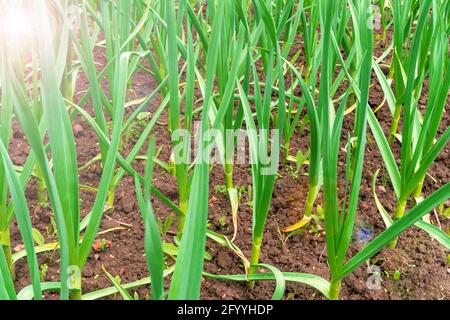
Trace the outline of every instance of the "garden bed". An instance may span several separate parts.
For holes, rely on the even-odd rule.
[[[344,280],[341,299],[450,299],[450,266],[448,262],[448,250],[419,229],[413,227],[401,234],[397,250],[385,249],[370,260],[370,264],[380,267],[381,273],[381,288],[369,290],[366,283],[372,279],[365,264]],[[293,163],[281,165],[279,177],[276,181],[261,254],[261,262],[273,265],[285,272],[305,272],[329,278],[326,256],[326,247],[324,233],[314,224],[301,233],[287,237],[280,229],[297,221],[304,209],[308,185],[307,171],[304,166],[298,173]],[[144,229],[134,189],[134,179],[126,175],[117,188],[114,208],[104,214],[99,232],[107,232],[96,238],[107,244],[103,250],[91,252],[83,273],[83,289],[85,293],[112,286],[102,269],[102,265],[114,276],[119,276],[122,284],[148,277],[148,272],[144,254]],[[371,185],[374,173],[383,166],[383,159],[369,130],[358,211],[357,224],[374,230],[371,238],[386,228],[374,202]],[[226,192],[223,171],[219,165],[211,170],[209,202],[209,229],[232,238],[233,233],[230,204]],[[274,282],[258,282],[253,290],[249,290],[245,283],[203,279],[201,299],[270,299],[275,287]],[[252,209],[248,202],[248,186],[252,183],[250,166],[235,166],[235,185],[242,190],[238,216],[238,235],[234,243],[249,257],[251,246]],[[241,259],[230,250],[208,239],[207,250],[212,259],[205,262],[205,272],[217,274],[242,274],[244,270]],[[29,202],[33,226],[44,235],[46,244],[57,240],[51,222],[51,209],[38,202],[34,181],[27,188],[26,195]],[[97,135],[80,116],[73,125],[77,146],[79,164],[84,164],[99,154]],[[426,178],[423,190],[426,197],[450,180],[450,147],[446,146],[429,172],[430,176]],[[157,84],[147,73],[140,71],[134,75],[132,87],[129,92],[128,101],[146,96],[156,88]],[[175,178],[156,165],[153,184],[171,200],[177,203],[178,196]],[[9,149],[11,157],[15,164],[22,165],[26,159],[30,149],[19,127],[16,123]],[[168,162],[170,155],[170,138],[167,128],[167,110],[152,132],[156,137],[157,148],[161,147],[159,158]],[[40,264],[49,266],[42,276],[44,281],[59,281],[59,255],[56,251],[38,255]],[[284,299],[325,299],[319,292],[305,285],[288,283]],[[389,213],[395,210],[395,197],[389,183],[383,185],[382,171],[376,183],[377,195]],[[79,172],[81,184],[95,188],[99,182],[102,170],[100,161]],[[291,144],[291,155],[300,150],[306,151],[309,146],[309,132],[307,127],[301,135],[296,131]],[[21,288],[30,283],[26,262],[22,260],[16,264],[16,287]],[[164,222],[175,213],[154,196],[153,203],[156,218]],[[127,155],[145,125],[145,121],[133,124],[128,145],[124,145],[122,154]],[[383,91],[374,76],[369,102],[374,108],[383,101]],[[385,133],[389,133],[391,116],[386,105],[377,112],[377,117]],[[92,208],[96,193],[81,191],[81,208],[84,215]],[[16,222],[12,228],[12,247],[21,250],[21,239]],[[450,125],[450,103],[448,100],[439,135]],[[344,137],[353,127],[353,114],[344,119]],[[86,78],[83,74],[77,82],[77,92],[86,89],[88,85]],[[147,111],[154,112],[162,101],[158,95],[150,104]],[[135,290],[143,300],[149,295],[149,287],[141,287]],[[349,251],[352,255],[365,244],[355,239]],[[163,236],[163,241],[173,242],[174,223],[170,231]],[[444,230],[450,230],[449,219],[440,221]],[[96,51],[96,61],[104,61],[103,52]],[[144,163],[137,161],[133,166],[143,172]],[[345,173],[340,171],[340,186],[345,180]],[[398,143],[394,148],[397,158],[399,153]],[[47,298],[58,298],[51,293],[47,293]],[[432,213],[431,218],[436,225],[437,219]],[[376,54],[380,54],[384,48],[377,48]],[[425,104],[427,97],[423,96],[421,103]],[[86,109],[92,111],[92,107],[89,103]],[[323,201],[319,193],[318,204]],[[108,298],[121,298],[117,295]]]

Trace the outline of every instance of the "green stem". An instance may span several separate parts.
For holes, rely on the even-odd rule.
[[[184,228],[185,223],[186,219],[186,215],[185,214],[181,215],[181,213],[178,217],[177,234],[178,238],[181,239]]]
[[[388,142],[390,145],[394,142],[395,138],[396,133],[397,134],[400,117],[402,108],[399,104],[396,108],[391,126],[389,135]]]
[[[233,173],[233,164],[228,163],[226,164],[225,165],[225,169],[226,185],[227,189],[232,189],[234,188]]]
[[[287,165],[288,164],[288,160],[290,147],[290,143],[289,141],[285,143],[285,148],[284,161],[284,165]]]
[[[397,205],[396,211],[395,213],[394,220],[396,221],[403,217],[406,208],[407,200],[400,200]]]
[[[386,17],[385,2],[386,1],[382,0],[380,2],[380,7],[382,30],[382,40],[384,44],[386,42],[387,30]]]
[[[47,195],[45,182],[43,177],[42,172],[39,166],[36,166],[35,170],[37,181],[37,191],[38,201],[41,206],[43,206],[48,203],[48,199]]]
[[[341,288],[341,280],[332,280],[330,285],[329,298],[331,300],[338,300]]]
[[[305,212],[304,211],[304,216],[309,217],[311,217],[314,205],[316,198],[317,185],[312,185],[314,186],[310,186],[310,187],[307,198]]]
[[[416,202],[420,202],[421,199],[422,201],[422,193],[423,185],[425,180],[425,176],[423,177],[422,177],[418,185],[415,190],[413,195],[416,200]]]
[[[390,81],[392,81],[394,77],[395,73],[395,64],[396,63],[392,62],[389,69],[388,76],[387,80]]]
[[[355,157],[356,149],[356,145],[354,148],[352,143],[351,145],[350,143],[351,147],[351,158],[349,172],[349,184],[352,184],[355,170],[356,162],[356,155]]]
[[[70,293],[70,299],[73,300],[82,300],[82,291],[80,290],[71,290]]]
[[[309,81],[311,76],[312,68],[311,63],[307,63],[307,66],[305,72],[305,83],[308,84],[309,84]]]
[[[262,236],[259,236],[254,238],[252,245],[252,251],[250,261],[249,275],[252,275],[257,273],[258,266],[261,249],[262,240]],[[255,285],[255,281],[249,281],[247,285],[248,289],[253,289]]]
[[[352,106],[356,103],[356,96],[354,92],[351,92],[349,96],[347,102],[347,107],[351,107]]]
[[[115,198],[115,187],[113,182],[112,182],[109,188],[108,193],[107,204],[108,208],[112,208],[114,206]]]
[[[181,210],[183,214],[178,215],[177,233],[177,237],[181,240],[182,234],[183,232],[186,219],[186,216],[188,204],[188,200],[182,200],[180,203],[180,210]]]
[[[394,221],[396,221],[402,218],[404,215],[406,209],[407,201],[405,200],[400,200],[397,205],[395,214],[394,219]],[[388,247],[392,249],[395,249],[397,245],[398,237],[395,237],[388,245]]]
[[[12,251],[10,237],[10,233],[9,226],[5,231],[1,231],[0,234],[0,242],[2,246],[2,249],[4,252],[8,266],[11,276],[12,279],[15,279],[15,268],[12,255]]]

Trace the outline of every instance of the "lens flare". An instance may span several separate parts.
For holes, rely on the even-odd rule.
[[[0,25],[1,29],[0,33],[2,33],[5,40],[17,43],[23,44],[28,40],[32,30],[28,14],[23,7],[17,6],[3,12],[3,13],[0,17]]]

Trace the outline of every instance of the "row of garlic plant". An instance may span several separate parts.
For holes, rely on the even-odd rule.
[[[389,82],[379,70],[377,72],[393,116],[393,124],[387,142],[372,114],[371,116],[371,126],[380,149],[397,199],[397,205],[393,220],[400,219],[404,215],[409,197],[414,196],[416,202],[420,202],[423,184],[428,171],[450,139],[450,132],[448,128],[441,136],[437,136],[446,106],[450,83],[447,22],[444,14],[448,7],[447,3],[440,1],[423,1],[418,8],[418,18],[414,36],[409,39],[409,52],[398,57],[397,48],[394,53],[395,67],[400,72],[395,72],[395,94],[391,88]],[[397,137],[401,144],[400,163],[398,167],[390,147],[393,137]],[[421,99],[425,83],[428,83],[428,98],[423,115],[420,109]],[[397,124],[400,114],[403,118],[401,134],[397,135]],[[395,239],[389,246],[396,247]]]
[[[395,222],[389,224],[387,229],[350,260],[345,262],[355,222],[365,152],[367,120],[370,120],[371,127],[388,165],[395,163],[393,153],[388,160],[385,154],[387,142],[372,111],[368,106],[368,102],[372,65],[372,14],[370,1],[348,1],[347,5],[350,10],[354,29],[350,50],[346,62],[341,55],[336,32],[339,19],[339,2],[320,1],[322,45],[321,73],[318,103],[316,108],[314,97],[315,92],[311,92],[299,72],[295,72],[300,81],[311,115],[309,120],[312,129],[316,124],[319,138],[310,147],[319,149],[317,159],[322,159],[323,163],[320,167],[323,183],[325,225],[331,281],[325,293],[331,299],[338,299],[342,279],[389,243],[395,242],[396,236],[408,227],[416,223],[434,207],[448,198],[450,187],[448,183],[410,211],[408,215],[395,215]],[[435,40],[439,43],[432,53],[440,72],[436,74],[434,69],[435,88],[431,87],[428,111],[421,125],[424,129],[421,136],[422,141],[414,156],[420,159],[425,146],[424,141],[427,137],[433,141],[439,126],[448,93],[448,88],[444,71],[447,66],[448,46],[444,24],[440,28],[436,23],[445,21],[440,14],[446,8],[444,2],[434,2],[433,14],[429,15],[431,1],[421,4],[418,25],[413,34],[415,39],[421,39],[421,27],[430,15],[433,22],[429,30],[436,29]],[[354,130],[347,143],[347,150],[345,197],[339,202],[337,190],[337,168],[342,122],[348,97],[352,92],[357,98]],[[448,141],[447,131],[436,141],[430,143],[422,165],[415,162],[411,170],[411,176],[416,186],[436,157]],[[336,66],[333,62],[339,58],[343,74],[350,81],[351,85],[341,102],[337,113],[333,105],[332,94],[333,75]],[[430,225],[419,225],[448,248],[450,240],[446,234]],[[413,110],[410,102],[403,134],[411,136]],[[410,77],[409,94],[416,83],[413,72]],[[320,290],[322,284],[318,279],[310,280],[311,284]],[[295,280],[292,274],[285,274],[293,281],[297,281],[305,275],[298,274]],[[243,278],[233,276],[215,277],[223,279],[242,280]],[[286,231],[304,226],[305,218],[299,223]],[[417,48],[412,48],[413,56],[418,54]],[[255,279],[251,273],[246,279]],[[273,272],[272,280],[279,277]],[[407,146],[402,144],[402,148],[408,150]],[[351,65],[359,67],[351,70]],[[260,276],[260,280],[270,278]],[[441,50],[444,43],[446,51]],[[413,40],[417,46],[419,40]],[[409,186],[411,192],[415,189]],[[354,57],[355,63],[350,62]],[[252,266],[256,266],[253,259]],[[437,96],[432,95],[437,91]],[[436,62],[441,61],[442,65]]]
[[[111,117],[113,121],[111,136],[103,164],[103,172],[92,211],[84,226],[81,222],[77,156],[70,115],[66,102],[70,105],[72,95],[62,95],[72,90],[64,90],[71,82],[67,76],[71,75],[75,64],[68,59],[69,53],[73,48],[69,40],[72,33],[71,1],[36,1],[31,5],[23,6],[32,12],[37,12],[33,28],[34,34],[30,35],[31,50],[35,51],[38,63],[32,65],[38,67],[40,74],[39,84],[40,102],[42,106],[42,118],[28,111],[33,105],[28,98],[28,84],[24,75],[24,60],[30,52],[4,52],[3,57],[8,64],[3,69],[7,81],[12,86],[2,87],[2,95],[11,96],[15,117],[21,125],[32,151],[22,171],[20,190],[14,179],[8,178],[11,195],[15,192],[21,194],[30,175],[29,163],[36,162],[46,186],[55,218],[60,249],[61,298],[82,299],[81,274],[94,241],[101,219],[114,173],[121,135],[126,92],[130,65],[130,58],[136,54],[126,51],[117,44],[114,50],[114,71],[109,74],[112,80],[111,89],[113,93],[110,104]],[[12,203],[17,213],[19,207],[26,208],[26,203]],[[44,142],[43,137],[46,132],[49,139],[48,146]],[[47,159],[47,151],[50,151],[52,162]],[[8,290],[9,297],[14,297],[14,291]],[[12,197],[13,202],[26,197]],[[57,11],[55,15],[50,16],[50,12]],[[124,32],[129,43],[128,32]],[[33,77],[34,84],[37,85],[37,79]],[[33,275],[33,286],[37,280]],[[36,89],[33,97],[38,98]],[[53,33],[57,29],[61,33]],[[10,2],[6,7],[13,6]],[[41,297],[35,293],[36,298]],[[85,227],[85,232],[80,234]]]

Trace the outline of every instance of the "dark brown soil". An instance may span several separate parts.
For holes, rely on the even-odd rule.
[[[366,266],[362,266],[344,280],[341,298],[346,299],[450,299],[450,267],[447,263],[448,251],[422,231],[412,227],[401,235],[397,251],[385,249],[370,260],[370,265],[380,266],[382,273],[381,289],[371,291],[367,286],[370,275]],[[329,274],[326,259],[325,239],[322,231],[309,229],[305,232],[288,238],[279,229],[297,221],[305,206],[307,190],[307,168],[303,168],[297,175],[289,165],[281,167],[281,177],[277,179],[265,233],[261,261],[275,266],[283,271],[311,273],[329,279]],[[149,276],[144,257],[144,230],[136,200],[133,179],[126,175],[117,189],[114,209],[105,214],[99,232],[108,231],[97,238],[111,241],[111,246],[102,252],[92,252],[83,273],[83,287],[85,293],[112,286],[102,270],[102,265],[114,276],[118,275],[124,284]],[[373,199],[371,185],[374,172],[382,167],[382,159],[369,130],[369,134],[358,212],[358,223],[373,227],[375,236],[385,229]],[[274,283],[258,282],[254,290],[248,290],[245,283],[240,283],[205,279],[202,292],[202,299],[269,299],[275,287]],[[210,229],[231,237],[233,233],[231,218],[231,209],[226,195],[214,187],[224,185],[223,169],[217,165],[211,172],[209,223]],[[231,251],[209,240],[206,248],[213,258],[205,263],[205,271],[220,274],[242,274],[244,270],[240,259]],[[80,167],[99,153],[98,142],[95,133],[83,119],[77,118],[74,124]],[[57,241],[54,232],[49,232],[51,209],[39,205],[33,180],[27,191],[34,227],[41,231],[47,242]],[[252,209],[248,203],[248,195],[244,192],[240,201],[238,234],[235,243],[249,258],[251,245]],[[428,195],[450,180],[450,147],[446,146],[429,173],[433,178],[427,177],[424,187],[424,194]],[[171,200],[177,202],[178,195],[175,179],[157,166],[154,179],[154,185]],[[21,165],[26,159],[29,149],[19,127],[16,123],[9,151],[16,165]],[[158,85],[144,72],[136,72],[128,100],[148,95]],[[322,295],[312,288],[300,284],[288,283],[285,299],[325,299]],[[157,146],[161,147],[160,160],[168,160],[170,156],[170,141],[166,126],[162,123],[154,128],[153,133],[157,138]],[[59,281],[58,252],[39,255],[40,263],[49,266],[44,281]],[[101,177],[101,166],[99,162],[80,172],[81,185],[96,187]],[[380,176],[377,191],[382,203],[389,212],[393,212],[396,204],[392,189],[388,184],[384,187]],[[251,183],[251,177],[248,166],[235,166],[235,185],[246,190]],[[300,136],[297,132],[291,143],[291,154],[296,154],[297,150],[308,150],[309,132],[307,128]],[[29,284],[28,270],[22,259],[16,264],[17,274],[16,287],[20,289]],[[164,222],[173,212],[154,196],[153,203],[156,216]],[[89,212],[95,199],[95,192],[81,191],[81,204],[83,216]],[[370,98],[371,105],[375,107],[382,103],[383,97],[380,85],[374,80]],[[388,109],[385,105],[377,114],[383,129],[388,133],[391,117]],[[128,144],[124,146],[123,154],[127,155],[143,128],[135,125]],[[13,246],[20,250],[21,241],[15,221],[12,228]],[[450,124],[450,104],[448,102],[441,129],[441,134]],[[347,116],[344,125],[344,134],[353,129],[353,116]],[[159,96],[151,102],[148,111],[154,112],[161,102]],[[149,296],[149,287],[136,289],[142,299]],[[77,84],[80,91],[89,85],[83,75]],[[353,255],[361,248],[361,244],[354,242],[349,252]],[[164,236],[166,242],[173,242],[173,233]],[[401,272],[400,280],[392,280],[395,271]],[[440,221],[447,231],[450,226],[449,221]],[[136,162],[134,166],[142,172],[143,164]],[[159,121],[165,123],[168,115],[164,114]],[[344,173],[340,172],[340,186],[344,180]],[[102,53],[97,51],[98,60],[103,61]],[[58,298],[56,294],[47,294],[50,299]],[[345,160],[342,156],[340,168],[344,166]],[[395,151],[398,156],[399,146],[395,145]],[[323,200],[319,194],[318,205]],[[425,96],[421,104],[427,103]],[[89,102],[87,109],[92,110]]]

